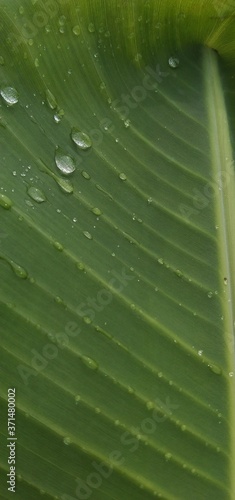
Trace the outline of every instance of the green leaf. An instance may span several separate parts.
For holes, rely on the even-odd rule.
[[[12,498],[16,476],[15,499],[41,499],[148,500],[155,498],[170,500],[232,500],[235,494],[234,475],[234,319],[235,233],[234,130],[235,8],[234,1],[92,0],[13,1],[8,4],[0,0],[0,130],[1,152],[0,182],[1,364],[2,377],[1,390],[1,499]]]

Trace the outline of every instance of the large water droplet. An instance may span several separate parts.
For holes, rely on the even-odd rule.
[[[75,170],[75,163],[72,157],[63,152],[59,147],[56,151],[55,156],[55,160],[57,168],[61,171],[62,174],[67,175],[68,175],[74,172]]]
[[[57,107],[57,103],[55,98],[51,91],[48,88],[46,91],[46,98],[48,106],[52,109],[56,109]]]
[[[0,194],[0,206],[7,210],[9,210],[12,206],[12,202],[6,195],[2,194]]]
[[[35,201],[38,203],[41,203],[46,201],[46,197],[44,193],[39,189],[33,186],[32,186],[28,188],[27,192],[30,197]]]
[[[98,363],[94,360],[91,358],[87,356],[82,356],[82,358],[81,358],[84,364],[89,368],[93,370],[97,370],[98,368]]]
[[[6,87],[2,89],[1,90],[1,95],[7,105],[11,106],[19,102],[19,95],[16,89],[12,87]]]
[[[72,128],[71,135],[71,137],[73,141],[78,147],[79,149],[84,150],[91,148],[92,144],[90,137],[85,133],[76,128]]]
[[[68,194],[72,194],[73,192],[73,185],[70,180],[65,179],[61,178],[57,178],[56,181],[59,186],[63,192],[64,192]]]
[[[171,68],[177,68],[179,65],[179,59],[175,57],[171,57],[168,59],[168,63]]]

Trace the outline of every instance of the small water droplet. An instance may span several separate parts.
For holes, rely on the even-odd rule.
[[[133,394],[134,393],[134,389],[130,386],[128,386],[127,389],[129,394]]]
[[[224,285],[227,286],[228,282],[228,280],[225,276],[224,281]]]
[[[60,123],[61,119],[63,118],[65,113],[63,109],[57,109],[56,113],[55,113],[53,118],[54,118],[55,123],[58,123],[56,124]]]
[[[85,268],[84,264],[82,262],[78,262],[77,261],[76,266],[80,271],[83,271]]]
[[[91,177],[86,171],[82,171],[81,174],[85,179],[90,180],[91,178]]]
[[[7,195],[1,194],[0,195],[0,206],[7,210],[8,210],[12,207],[12,203],[11,199],[6,196]]]
[[[84,236],[88,239],[91,240],[93,239],[91,234],[87,231],[83,231]]]
[[[221,368],[213,364],[209,364],[208,366],[212,372],[218,375],[221,375],[222,371]]]
[[[165,458],[167,461],[171,459],[172,455],[171,453],[166,453],[165,456]]]
[[[52,109],[56,109],[57,107],[57,102],[54,96],[50,90],[48,89],[47,88],[45,95],[46,93],[46,99],[48,106]]]
[[[116,421],[114,422],[117,427],[120,423],[121,422],[117,419],[118,420],[114,420]]]
[[[130,123],[131,123],[130,119],[126,119],[124,122],[124,124],[125,128],[129,128],[130,127]]]
[[[64,193],[69,194],[73,193],[73,185],[70,180],[61,178],[57,178],[56,181],[59,186]]]
[[[93,370],[97,370],[98,368],[98,363],[94,360],[91,358],[87,356],[82,356],[82,358],[81,358],[84,364],[89,368]]]
[[[89,317],[85,316],[83,318],[84,323],[89,324],[87,325],[91,324],[91,319]]]
[[[12,87],[6,87],[2,89],[1,89],[0,93],[2,97],[7,105],[11,106],[19,102],[19,95],[16,89]]]
[[[181,430],[184,432],[186,429],[186,425],[183,424],[181,427]]]
[[[154,201],[153,200],[152,197],[149,197],[147,201],[149,205],[150,204]]]
[[[57,241],[53,242],[53,247],[57,250],[61,252],[63,251],[63,245]]]
[[[162,378],[163,374],[162,372],[158,372],[158,377],[161,378]]]
[[[230,371],[232,372],[229,372],[229,376],[231,379],[234,375],[234,372]]]
[[[175,57],[171,57],[168,59],[168,63],[171,68],[177,68],[179,65],[179,59]]]
[[[208,292],[208,295],[207,293],[208,298],[212,298],[213,294],[213,292]]]
[[[5,63],[5,61],[3,57],[3,56],[0,56],[0,64],[2,67]]]
[[[93,208],[91,209],[93,210],[91,210],[93,214],[97,215],[95,216],[99,216],[103,213],[102,212],[99,208],[95,207]]]
[[[95,31],[95,27],[93,23],[89,23],[88,27],[88,31],[91,33],[94,33]]]
[[[80,149],[85,151],[91,148],[92,144],[90,137],[85,133],[76,128],[72,128],[71,135],[71,137],[73,141],[78,147]]]
[[[60,148],[57,148],[55,155],[55,162],[57,167],[61,172],[62,174],[67,175],[68,175],[74,172],[75,170],[75,163],[72,157],[63,152]]]
[[[26,279],[28,276],[28,274],[26,270],[21,266],[15,263],[14,261],[10,260],[8,261],[12,269],[16,276],[22,279]]]
[[[178,277],[181,278],[183,277],[183,274],[178,268],[175,272]]]
[[[120,173],[119,176],[120,180],[125,181],[126,181],[127,177],[125,173]]]
[[[146,404],[146,406],[148,410],[152,410],[154,407],[154,403],[152,401],[148,401]]]
[[[199,350],[198,353],[199,356],[202,356],[203,352],[203,350]]]
[[[63,300],[60,298],[62,297],[56,296],[54,300],[55,300],[55,302],[59,304],[63,304]],[[61,342],[60,342],[61,344],[63,343]]]
[[[71,443],[71,439],[69,437],[65,437],[63,440],[63,441],[65,445],[69,445]]]
[[[97,407],[96,406],[95,411],[97,414],[101,413],[101,412],[100,408]]]
[[[163,265],[164,263],[164,262],[163,258],[159,258],[158,261],[159,264]]]
[[[44,193],[39,189],[33,186],[32,186],[27,189],[27,193],[31,198],[32,199],[38,203],[42,203],[46,201],[46,197]]]
[[[79,25],[75,25],[72,29],[72,32],[75,34],[73,35],[79,36],[81,32],[80,26]]]
[[[76,395],[75,398],[75,404],[78,404],[80,402],[81,398],[81,396],[80,395]]]

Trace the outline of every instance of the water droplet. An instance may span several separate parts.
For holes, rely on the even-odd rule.
[[[152,410],[154,407],[154,403],[152,401],[148,401],[146,404],[146,406],[148,410]]]
[[[186,429],[186,425],[183,424],[181,427],[181,430],[184,432]]]
[[[93,214],[97,215],[95,216],[100,216],[102,213],[102,211],[98,208],[96,207],[91,210]]]
[[[85,268],[84,264],[82,262],[78,262],[77,261],[76,266],[80,271],[83,271]]]
[[[0,206],[7,210],[9,210],[12,206],[12,202],[6,195],[2,194],[0,194]]]
[[[218,375],[221,375],[222,371],[221,368],[213,364],[209,364],[208,366],[212,372]]]
[[[54,300],[55,300],[55,302],[59,304],[63,304],[63,300],[60,298],[62,297],[56,296]],[[62,344],[62,342],[59,343]]]
[[[170,460],[172,456],[172,454],[170,453],[166,453],[165,455],[165,459],[168,460]]]
[[[125,128],[129,128],[130,127],[130,123],[131,123],[130,119],[128,119],[124,121],[124,124]]]
[[[56,181],[59,186],[64,193],[69,194],[73,193],[73,185],[70,180],[61,178],[57,178]]]
[[[178,268],[175,272],[178,277],[181,278],[183,277],[183,274]]]
[[[61,252],[63,251],[63,247],[58,241],[54,241],[56,242],[53,242],[53,247],[59,251]]]
[[[234,372],[230,371],[232,372],[229,372],[229,377],[233,378],[232,377],[234,376]]]
[[[95,411],[98,415],[101,411],[100,408],[96,407],[95,410]]]
[[[98,363],[94,360],[91,358],[87,356],[82,356],[82,358],[81,358],[84,364],[89,368],[93,370],[97,370],[98,368]]]
[[[84,236],[90,240],[92,240],[92,235],[87,231],[83,231]]]
[[[89,23],[88,27],[88,31],[91,33],[94,33],[95,31],[95,27],[93,23]]]
[[[6,87],[2,89],[0,93],[2,97],[7,105],[11,106],[19,102],[19,95],[16,89],[12,87]]]
[[[120,173],[119,176],[120,180],[125,181],[126,181],[127,177],[125,173]]]
[[[28,274],[26,270],[21,266],[15,263],[14,261],[10,260],[8,261],[12,269],[16,276],[22,279],[26,279],[28,276]]]
[[[117,418],[117,421],[116,419],[114,423],[117,427],[120,423],[120,422]]]
[[[227,286],[228,280],[225,276],[224,281],[224,285]]]
[[[84,150],[88,150],[90,147],[91,149],[92,143],[90,137],[85,133],[76,128],[72,128],[71,135],[71,137],[73,141],[78,147],[79,149]]]
[[[76,395],[75,398],[75,403],[78,404],[81,399],[81,396],[80,395]]]
[[[39,66],[39,59],[37,58],[35,58],[34,63],[35,67],[38,68]]]
[[[212,298],[213,294],[213,292],[208,292],[208,295],[207,293],[208,298]]]
[[[67,175],[71,174],[72,173],[75,171],[75,163],[72,157],[63,152],[59,147],[56,151],[55,156],[55,160],[57,168],[61,171],[62,174]]]
[[[85,179],[90,180],[91,178],[91,177],[86,171],[82,171],[81,174]]]
[[[72,29],[72,33],[73,31],[74,35],[79,36],[81,31],[80,28],[80,26],[79,25],[75,25]]]
[[[55,98],[51,91],[48,89],[47,88],[45,95],[46,93],[46,99],[48,106],[52,109],[56,109],[57,107],[57,103]]]
[[[27,189],[27,193],[32,199],[38,203],[41,203],[46,201],[46,197],[44,193],[39,189],[33,186],[32,186]]]
[[[127,389],[129,394],[133,394],[134,393],[134,389],[130,386],[128,386]]]
[[[199,356],[202,356],[203,352],[203,350],[199,350],[198,353]]]
[[[162,378],[163,374],[162,372],[158,372],[158,377],[161,378]]]
[[[89,324],[87,325],[91,324],[91,319],[89,317],[85,316],[83,318],[84,323]]]
[[[168,59],[168,63],[171,68],[177,68],[179,65],[179,59],[175,57],[171,57]]]
[[[159,264],[163,265],[164,263],[164,262],[163,258],[159,258],[158,261]]]
[[[3,56],[0,56],[0,64],[2,67],[5,63],[5,61],[3,57]]]
[[[53,119],[54,117],[54,121],[57,123],[60,123],[61,119],[63,118],[65,113],[63,109],[57,109],[56,114],[55,112]]]
[[[150,204],[154,201],[153,200],[152,197],[149,197],[147,201],[149,205]]]
[[[63,440],[63,441],[65,445],[69,445],[71,443],[71,439],[69,437],[65,437]]]

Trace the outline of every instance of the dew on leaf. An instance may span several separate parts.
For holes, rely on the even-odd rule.
[[[99,216],[103,213],[102,212],[99,208],[95,207],[96,208],[92,208],[92,210],[91,210],[93,214],[97,215],[95,216]]]
[[[62,252],[64,248],[63,249],[63,245],[57,241],[54,241],[53,243],[53,247],[57,250],[61,252]]]
[[[119,176],[120,180],[125,181],[127,178],[126,174],[124,173],[120,173]]]
[[[51,91],[48,88],[46,91],[46,97],[47,103],[50,108],[54,110],[55,109],[57,108],[57,103],[55,98]]]
[[[179,65],[179,59],[175,57],[171,57],[168,59],[168,63],[171,68],[177,68]]]
[[[12,87],[5,87],[1,89],[0,93],[3,99],[7,105],[11,106],[19,102],[19,95],[16,89]]]
[[[7,210],[9,210],[12,206],[12,202],[10,198],[3,194],[0,194],[0,206]]]
[[[85,179],[90,180],[91,178],[91,177],[86,171],[82,171],[81,174]]]
[[[5,64],[5,60],[4,60],[3,56],[0,56],[0,66],[3,66]]]
[[[85,133],[74,127],[71,132],[71,137],[73,141],[78,147],[80,149],[85,151],[91,148],[92,144],[90,137]]]
[[[59,148],[57,148],[55,155],[55,162],[57,167],[63,175],[68,175],[74,172],[75,170],[75,163],[72,157],[69,155],[65,153]]]
[[[38,203],[42,203],[46,201],[46,197],[44,193],[39,189],[33,186],[31,186],[27,189],[27,193],[31,198],[32,199]]]
[[[65,445],[69,445],[71,443],[71,439],[69,437],[65,437],[63,440],[63,441]]]
[[[62,191],[67,194],[72,194],[73,192],[73,185],[70,180],[61,178],[56,178],[56,181]]]
[[[89,23],[88,27],[88,31],[91,33],[94,33],[95,31],[95,27],[93,23]]]
[[[72,29],[73,34],[77,36],[79,36],[81,32],[80,27],[79,25],[75,25]]]
[[[86,366],[92,370],[97,370],[98,368],[98,363],[93,359],[87,356],[82,356],[81,358],[83,362]]]
[[[91,240],[92,240],[92,235],[87,231],[83,231],[84,236],[88,239]]]

